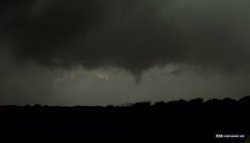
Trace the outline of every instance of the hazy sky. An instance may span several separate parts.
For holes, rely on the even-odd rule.
[[[0,5],[0,104],[15,104],[19,105],[28,104],[71,105],[92,105],[125,104],[129,102],[146,101],[165,101],[201,97],[206,99],[230,97],[236,99],[250,94],[250,39],[250,1],[246,0],[104,0],[28,0],[24,1],[16,0],[1,0]]]

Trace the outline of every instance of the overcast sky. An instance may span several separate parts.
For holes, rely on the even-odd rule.
[[[12,104],[21,105],[29,104],[68,105],[105,105],[112,104],[119,105],[131,102],[146,101],[165,101],[201,97],[205,99],[230,97],[236,99],[250,94],[250,8],[250,1],[246,0],[104,0],[28,0],[24,1],[16,0],[1,0],[0,5],[0,105]]]

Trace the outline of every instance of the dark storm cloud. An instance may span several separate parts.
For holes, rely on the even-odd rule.
[[[189,1],[183,0],[135,0],[131,1],[119,0],[87,0],[83,1],[77,0],[73,1],[59,0],[34,0],[24,1],[10,0],[8,1],[1,1],[1,24],[0,22],[2,36],[7,36],[8,42],[12,45],[11,49],[17,61],[33,61],[46,66],[70,66],[80,64],[87,68],[94,68],[102,66],[113,66],[126,69],[136,75],[140,75],[141,72],[156,65],[163,65],[171,63],[178,64],[186,64],[228,71],[232,71],[249,69],[249,40],[246,38],[250,36],[250,21],[249,2],[241,0],[237,1],[231,0],[193,0]]]

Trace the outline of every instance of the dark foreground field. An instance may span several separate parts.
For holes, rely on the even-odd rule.
[[[244,143],[250,131],[250,97],[245,97],[237,101],[229,99],[219,100],[211,100],[204,103],[201,99],[195,99],[188,102],[182,100],[167,103],[161,102],[151,105],[147,102],[141,103],[137,103],[127,107],[115,107],[111,106],[105,107],[64,107],[30,106],[19,107],[17,106],[4,106],[0,107],[0,142],[50,142],[114,142],[118,143],[131,142],[136,142],[140,143],[147,142],[158,143],[158,142],[181,143],[210,143],[214,142],[221,143]],[[243,138],[215,138],[215,134],[239,134],[246,136]]]

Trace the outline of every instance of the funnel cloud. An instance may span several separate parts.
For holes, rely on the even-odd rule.
[[[230,79],[239,82],[238,77],[248,79],[250,70],[249,62],[250,60],[250,43],[248,38],[250,37],[250,2],[243,0],[150,0],[108,0],[104,1],[100,0],[69,1],[63,0],[28,0],[24,1],[12,0],[4,0],[0,2],[0,38],[2,55],[5,55],[0,59],[4,74],[9,74],[6,78],[21,70],[28,72],[34,71],[31,75],[26,75],[28,80],[35,75],[41,80],[39,75],[44,75],[48,80],[43,79],[43,84],[49,85],[60,76],[66,73],[79,72],[76,68],[80,66],[81,71],[88,72],[97,71],[101,69],[108,69],[97,77],[105,79],[112,80],[112,73],[118,80],[124,73],[126,78],[119,81],[115,80],[111,82],[109,88],[114,89],[113,82],[117,83],[122,82],[129,83],[130,75],[125,73],[127,72],[143,83],[148,77],[144,77],[154,70],[154,74],[158,74],[167,69],[172,65],[175,67],[170,74],[180,81],[182,80],[180,75],[186,75],[192,71],[197,74],[188,77],[195,80],[190,84],[194,86],[199,77],[213,76],[216,83],[219,75],[222,83]],[[246,80],[239,84],[241,88],[236,87],[235,93],[247,93],[245,88],[249,84]],[[11,81],[8,85],[18,87],[13,80],[5,79],[1,84]],[[43,90],[48,91],[44,93],[50,95],[54,89],[52,85]],[[8,99],[7,88],[3,88],[1,92]],[[89,77],[85,86],[97,86],[89,84],[93,81]],[[106,91],[112,99],[112,103],[116,103],[112,93]],[[159,79],[151,82],[152,86],[146,85],[153,88],[155,82],[161,84]],[[24,91],[29,90],[28,84]],[[127,91],[131,85],[126,85]],[[37,68],[44,69],[38,72]],[[222,92],[222,96],[225,97],[225,92]],[[163,75],[155,75],[154,76],[160,77]],[[161,86],[157,84],[157,88]]]

